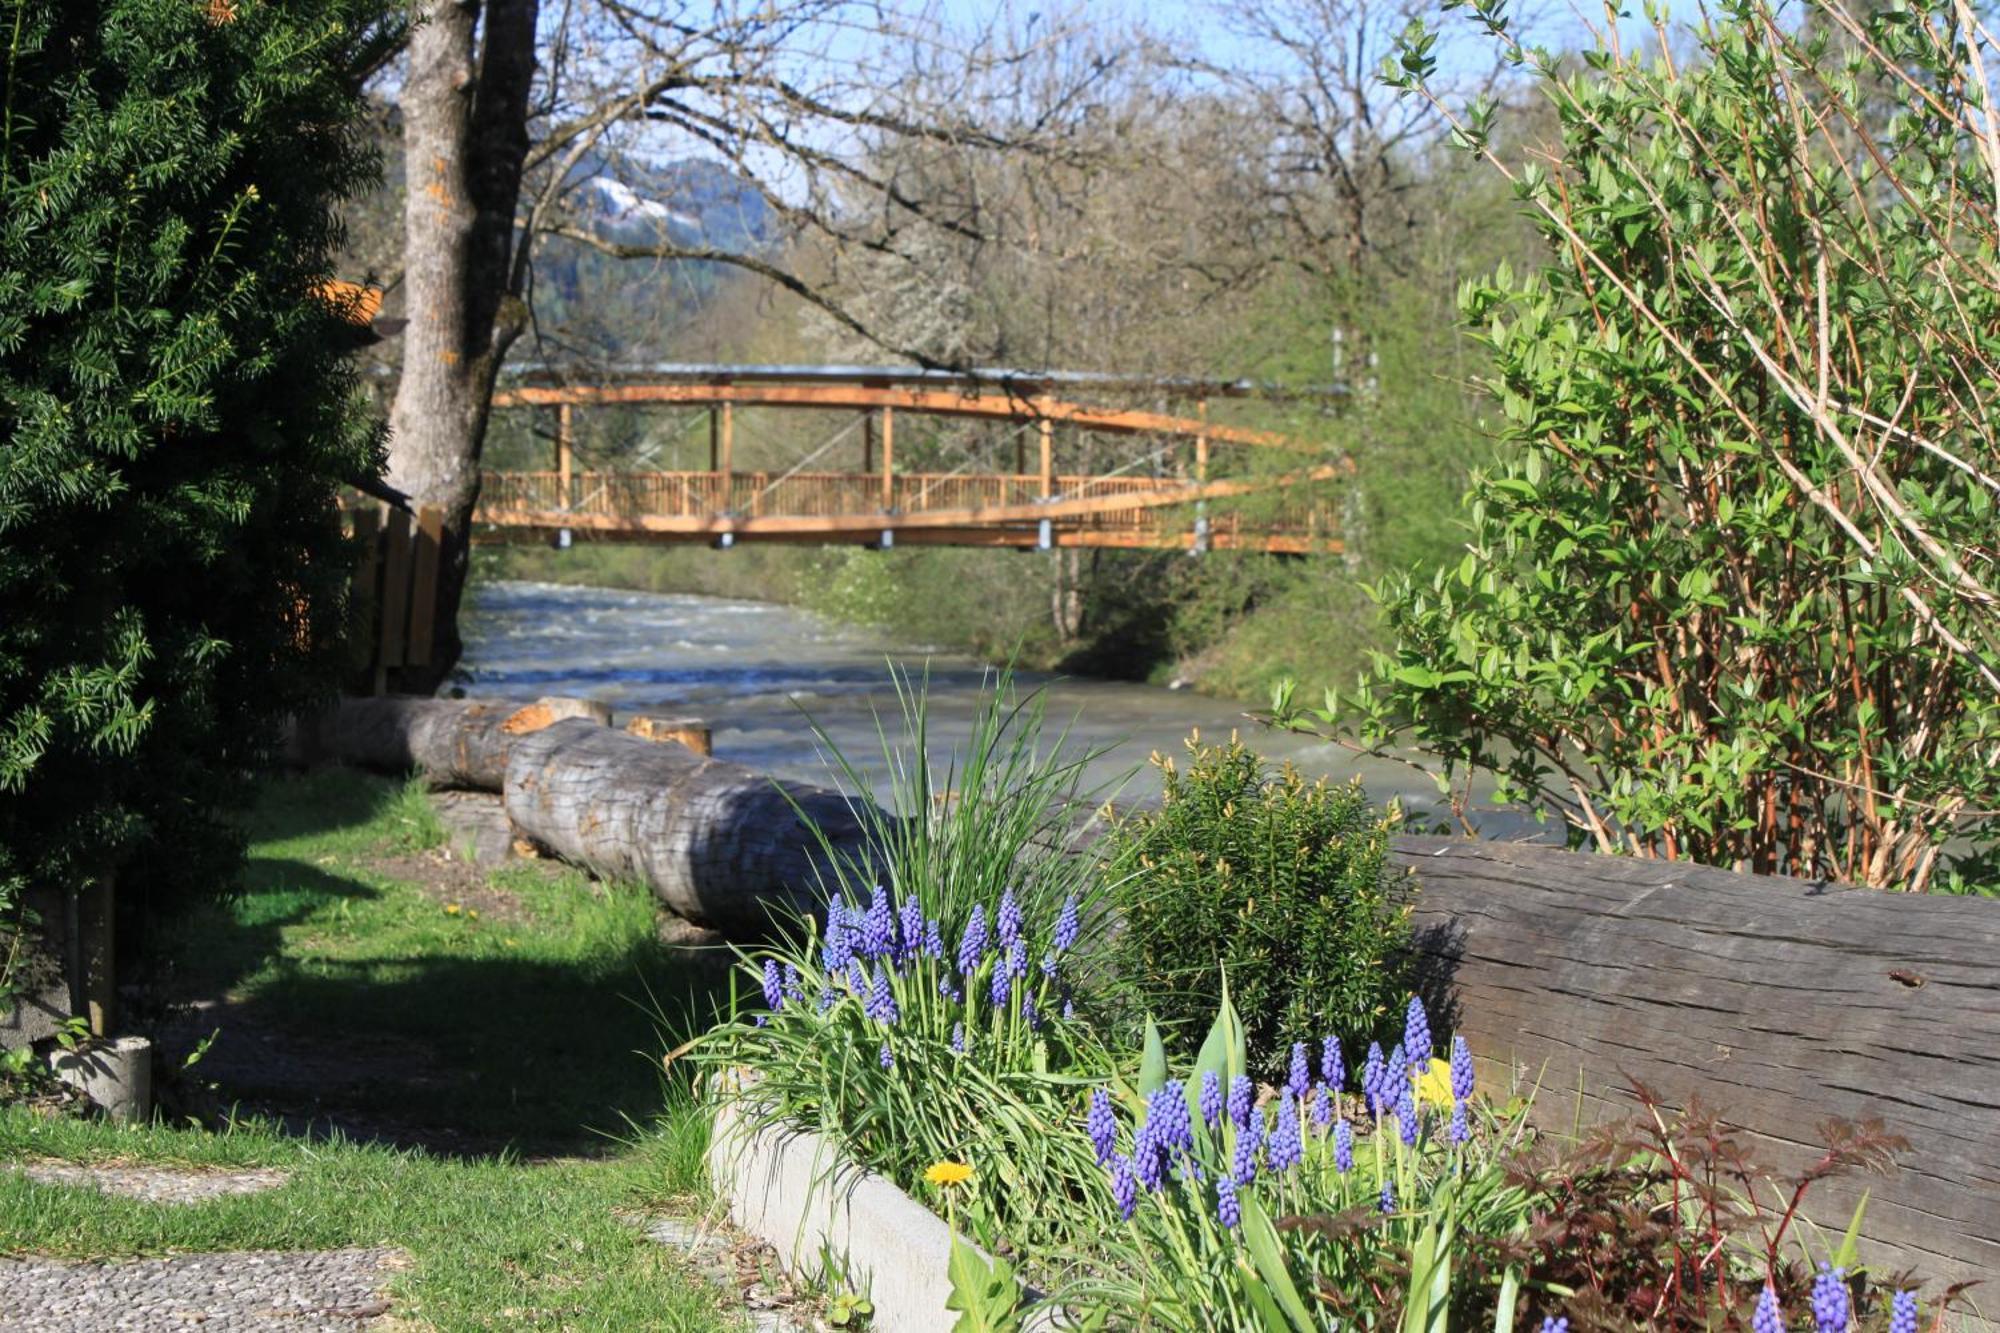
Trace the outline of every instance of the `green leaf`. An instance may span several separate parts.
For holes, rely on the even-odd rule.
[[[1167,1079],[1167,1059],[1159,1029],[1151,1015],[1146,1018],[1142,1058],[1137,1077],[1137,1086],[1141,1097],[1148,1097],[1164,1085]]]
[[[1831,1262],[1834,1267],[1852,1269],[1859,1259],[1859,1237],[1865,1211],[1869,1201],[1871,1190],[1865,1189],[1854,1210],[1840,1246],[1833,1256]]]
[[[1019,1328],[1019,1291],[1010,1265],[998,1258],[989,1263],[953,1231],[948,1267],[951,1290],[945,1308],[960,1312],[952,1333],[1015,1333]]]
[[[1254,1196],[1244,1195],[1240,1197],[1241,1228],[1245,1244],[1256,1270],[1294,1328],[1303,1333],[1311,1333],[1315,1324],[1290,1275],[1276,1229]]]

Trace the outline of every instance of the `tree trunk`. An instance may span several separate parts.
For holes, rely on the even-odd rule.
[[[404,269],[407,314],[400,377],[392,410],[388,482],[418,504],[437,505],[444,515],[438,579],[437,632],[429,665],[402,669],[394,684],[406,692],[428,693],[449,674],[463,650],[456,622],[468,570],[470,518],[478,496],[480,464],[493,386],[502,358],[525,323],[514,222],[528,140],[527,101],[533,75],[537,0],[487,0],[482,33],[480,0],[419,0],[409,43],[409,71],[401,93],[407,187]]]
[[[806,816],[843,852],[854,856],[866,848],[866,837],[848,797],[828,789],[780,783],[744,766],[703,758],[681,745],[655,743],[572,719],[515,740],[509,755],[505,796],[507,811],[519,832],[600,876],[646,883],[663,905],[687,920],[742,939],[763,936],[788,912],[806,911],[823,898],[832,879]]]
[[[301,738],[305,761],[331,760],[391,773],[421,772],[432,786],[499,793],[504,784],[509,752],[516,739],[565,719],[586,718],[601,726],[610,725],[611,710],[603,704],[578,699],[544,698],[531,704],[381,697],[345,699],[315,721]]]
[[[1396,855],[1420,880],[1415,919],[1420,947],[1438,969],[1429,990],[1455,992],[1455,1024],[1479,1057],[1486,1088],[1540,1084],[1532,1115],[1553,1131],[1637,1108],[1617,1093],[1636,1077],[1677,1107],[1695,1095],[1743,1132],[1750,1151],[1787,1172],[1798,1170],[1825,1145],[1816,1128],[1825,1118],[1879,1116],[1911,1144],[1888,1179],[1844,1176],[1814,1184],[1805,1212],[1837,1237],[1865,1188],[1872,1190],[1863,1223],[1864,1256],[1877,1273],[1912,1264],[1925,1276],[1954,1280],[2000,1272],[2000,989],[1992,965],[2000,950],[2000,904],[1976,899],[1900,894],[1517,844],[1412,837],[1397,840]]]

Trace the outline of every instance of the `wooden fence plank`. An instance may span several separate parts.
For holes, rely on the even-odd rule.
[[[396,668],[404,664],[406,655],[412,548],[412,528],[409,513],[400,509],[391,509],[387,517],[381,613],[380,649],[377,661],[381,668]]]
[[[443,513],[441,507],[425,506],[420,509],[416,527],[409,623],[409,634],[405,660],[409,665],[427,665],[430,661],[436,625],[438,576],[441,554]]]

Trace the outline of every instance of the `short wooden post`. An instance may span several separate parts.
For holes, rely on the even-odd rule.
[[[881,411],[882,470],[881,477],[881,507],[886,511],[894,508],[893,478],[894,458],[894,420],[892,408],[884,407]]]
[[[862,433],[863,449],[862,472],[865,474],[873,472],[875,419],[873,411],[865,411],[862,415]]]
[[[1044,500],[1054,496],[1054,465],[1053,460],[1052,421],[1045,413],[1037,419],[1040,453],[1040,495]],[[1038,405],[1046,409],[1046,403]]]
[[[415,539],[408,643],[405,660],[411,665],[428,665],[435,637],[438,579],[441,557],[443,510],[437,506],[424,506],[419,511]]]
[[[411,517],[407,510],[392,508],[388,513],[379,645],[374,692],[386,693],[389,669],[403,666],[406,658],[411,566]]]
[[[115,948],[115,922],[113,877],[106,873],[79,891],[77,908],[78,957],[82,975],[72,983],[79,986],[82,1007],[78,1011],[86,1017],[92,1037],[109,1037],[116,1022]]]
[[[627,721],[624,730],[630,735],[647,741],[680,743],[703,757],[712,756],[712,737],[710,727],[700,719],[638,716]]]
[[[572,507],[572,405],[565,402],[559,406],[556,442],[557,460],[558,508],[566,512]]]

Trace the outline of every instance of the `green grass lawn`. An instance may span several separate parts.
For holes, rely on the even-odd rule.
[[[733,1326],[711,1290],[670,1252],[646,1241],[617,1214],[698,1207],[705,1130],[686,1091],[663,1080],[657,1056],[712,1014],[714,973],[659,943],[647,895],[544,865],[516,865],[487,876],[440,854],[445,838],[421,792],[343,772],[274,781],[249,819],[253,847],[238,893],[158,925],[146,945],[164,989],[204,1004],[193,1026],[221,1032],[194,1071],[210,1104],[237,1107],[229,1123],[124,1129],[0,1108],[0,1157],[287,1168],[292,1178],[279,1190],[186,1206],[154,1205],[0,1174],[0,1252],[92,1257],[202,1250],[392,1245],[408,1249],[414,1264],[399,1280],[395,1316],[418,1328],[710,1329]]]

